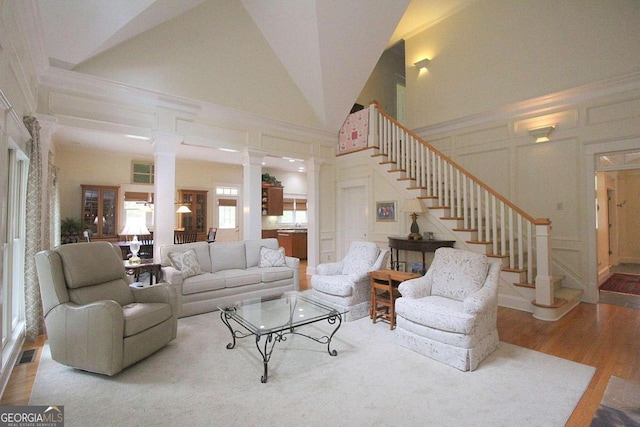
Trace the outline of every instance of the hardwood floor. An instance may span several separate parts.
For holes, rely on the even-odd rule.
[[[640,383],[640,310],[607,304],[589,304],[583,303],[557,322],[547,322],[534,319],[530,313],[500,307],[498,313],[498,325],[500,340],[523,347],[595,367],[596,372],[588,388],[568,421],[568,427],[589,425],[603,395],[611,375]],[[37,370],[38,360],[29,364],[19,365],[15,367],[8,385],[0,401],[0,405],[27,405]],[[306,261],[300,267],[300,289],[308,289],[310,280],[306,273]],[[35,343],[27,344],[24,348],[42,348],[44,336]]]
[[[5,406],[23,406],[28,404],[39,363],[42,347],[46,339],[46,335],[42,335],[37,338],[35,342],[28,342],[23,345],[22,350],[37,349],[37,353],[33,362],[15,365],[13,369],[9,380],[0,400],[0,405]]]

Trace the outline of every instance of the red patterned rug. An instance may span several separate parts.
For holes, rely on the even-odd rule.
[[[601,291],[605,291],[629,294],[640,295],[640,275],[625,274],[619,273],[615,273],[605,281],[599,288]]]

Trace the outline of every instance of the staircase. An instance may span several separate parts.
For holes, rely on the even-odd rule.
[[[535,317],[542,320],[557,320],[580,302],[583,290],[562,287],[563,277],[552,275],[551,222],[545,218],[534,218],[489,187],[477,178],[382,111],[374,101],[369,107],[368,122],[367,149],[371,149],[379,167],[391,175],[410,197],[417,197],[424,201],[434,219],[450,230],[457,242],[456,246],[502,259],[501,287],[507,287],[509,292],[500,293],[516,295],[527,301],[526,306],[514,307],[532,312]],[[505,296],[501,295],[501,305],[512,306]]]

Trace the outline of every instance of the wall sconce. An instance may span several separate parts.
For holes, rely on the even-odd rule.
[[[548,125],[535,128],[527,129],[530,135],[535,138],[536,143],[544,142],[548,142],[550,134],[555,130],[556,125],[555,124],[551,125]]]
[[[430,62],[430,59],[426,58],[423,59],[413,64],[418,70],[427,69],[428,66]]]

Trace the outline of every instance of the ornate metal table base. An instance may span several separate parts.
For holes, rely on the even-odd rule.
[[[256,347],[262,356],[263,360],[263,374],[261,377],[261,382],[266,384],[268,377],[268,364],[275,346],[276,342],[286,341],[288,335],[299,335],[308,338],[321,344],[326,344],[328,352],[330,356],[337,356],[337,351],[330,348],[332,338],[341,326],[342,321],[342,317],[341,313],[335,312],[326,318],[329,324],[336,326],[332,333],[328,336],[315,337],[295,331],[295,329],[305,324],[300,324],[296,326],[273,331],[262,334],[253,332],[236,321],[236,323],[247,331],[238,330],[234,330],[229,321],[232,319],[235,312],[235,308],[230,308],[221,311],[220,317],[231,333],[232,338],[232,342],[227,344],[226,349],[234,349],[237,339],[244,338],[251,335],[255,336]],[[261,348],[261,341],[264,336],[264,341]]]

